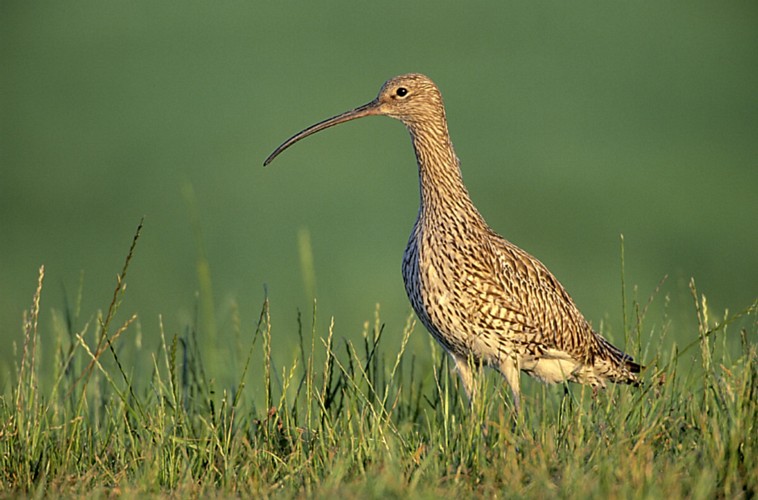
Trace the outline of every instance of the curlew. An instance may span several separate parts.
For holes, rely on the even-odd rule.
[[[459,162],[450,139],[442,96],[436,85],[426,75],[406,74],[386,81],[376,98],[369,103],[320,122],[296,134],[279,146],[263,163],[267,166],[276,156],[299,140],[324,129],[365,116],[382,115],[400,120],[409,131],[417,160],[420,188],[420,208],[403,257],[402,272],[408,298],[420,320],[453,360],[469,400],[476,395],[472,367],[484,365],[494,368],[504,377],[511,389],[515,411],[520,407],[520,371],[548,383],[573,382],[591,385],[594,389],[605,386],[607,381],[639,385],[640,365],[593,330],[563,286],[541,262],[491,230],[472,202],[462,179]]]

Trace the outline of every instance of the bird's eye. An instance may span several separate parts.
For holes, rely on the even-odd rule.
[[[396,95],[400,97],[405,97],[408,93],[408,89],[404,87],[398,87],[396,91]]]

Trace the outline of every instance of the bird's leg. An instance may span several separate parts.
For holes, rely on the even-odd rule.
[[[594,385],[591,387],[592,391],[592,403],[593,411],[595,407],[599,406],[598,398],[599,392],[599,387],[598,385]]]
[[[573,403],[569,389],[568,382],[563,382],[563,396],[562,396],[560,405],[561,421],[565,415],[569,415],[573,410]]]
[[[466,357],[450,353],[461,381],[470,406],[473,405],[473,401],[476,396],[476,384],[475,384],[471,365]]]
[[[520,410],[520,372],[517,359],[506,357],[499,363],[498,370],[507,382],[511,390],[514,406],[515,413],[518,414]]]
[[[475,404],[479,405],[483,405],[483,400],[479,398],[480,385],[483,379],[480,376],[477,382],[474,377],[475,373],[481,375],[481,367],[477,365],[472,356],[467,357],[451,354],[453,359],[469,403],[470,414],[474,415],[483,408],[475,408]],[[489,431],[487,427],[486,418],[480,422],[480,428],[482,435],[487,436]]]

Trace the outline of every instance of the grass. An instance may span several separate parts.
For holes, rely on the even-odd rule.
[[[310,327],[300,315],[297,345],[286,345],[287,333],[272,322],[267,299],[248,328],[235,308],[226,328],[217,327],[218,345],[232,346],[226,363],[206,366],[207,349],[195,324],[180,334],[167,334],[159,321],[157,346],[152,352],[139,339],[143,330],[136,316],[116,320],[126,289],[126,277],[139,235],[138,229],[106,311],[77,330],[68,310],[42,334],[38,323],[45,271],[42,267],[30,310],[25,313],[22,345],[18,347],[14,382],[4,389],[0,404],[0,495],[152,496],[257,496],[374,497],[474,495],[521,497],[754,497],[758,486],[758,363],[756,305],[714,321],[703,296],[690,284],[698,328],[689,344],[679,347],[665,334],[673,327],[667,318],[660,332],[648,332],[647,306],[632,300],[626,334],[647,363],[642,389],[616,385],[594,396],[590,390],[574,385],[561,389],[526,382],[522,412],[515,420],[504,384],[492,374],[479,377],[482,397],[469,409],[444,356],[429,337],[429,355],[409,350],[411,335],[427,335],[411,317],[398,334],[387,331],[377,314],[357,342],[335,338],[333,324],[324,332],[317,331],[315,306]],[[387,342],[394,333],[400,342]]]

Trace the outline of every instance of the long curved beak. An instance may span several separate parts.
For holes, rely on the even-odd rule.
[[[266,166],[272,162],[279,154],[295,143],[308,136],[330,127],[362,117],[381,114],[379,110],[379,101],[375,100],[366,104],[322,121],[313,125],[298,133],[288,139],[272,152],[262,165]]]

